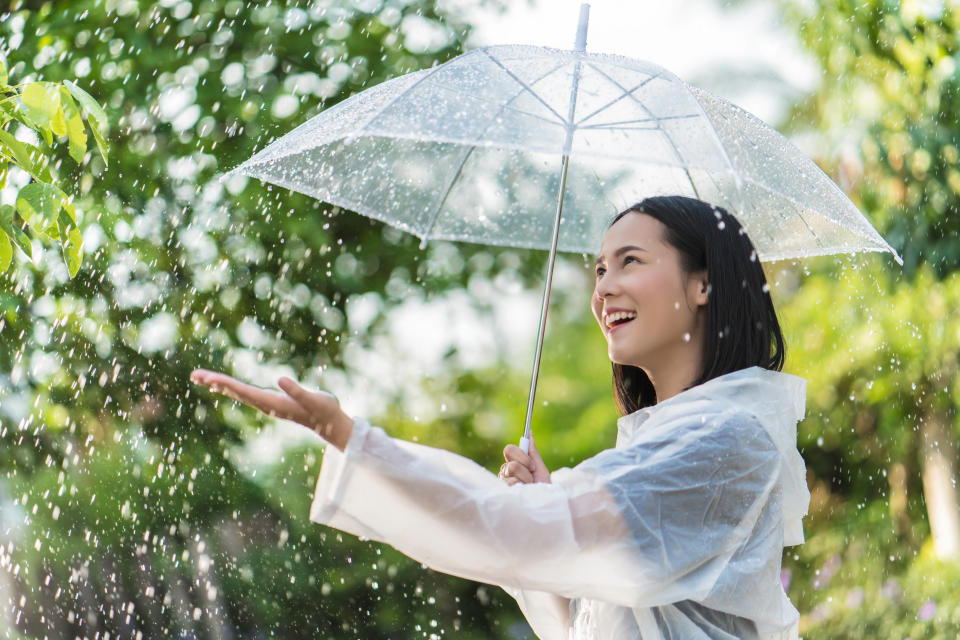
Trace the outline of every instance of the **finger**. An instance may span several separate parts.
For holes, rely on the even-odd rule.
[[[241,385],[246,384],[228,375],[220,372],[198,369],[191,373],[191,381],[195,383],[208,387],[217,392],[224,388],[236,390]]]
[[[530,450],[529,455],[531,460],[532,468],[536,466],[545,466],[542,458],[536,446],[535,442],[531,437],[530,444]]]
[[[519,447],[509,443],[504,449],[503,453],[504,457],[507,461],[514,461],[533,471],[533,462],[530,456]]]
[[[291,398],[300,404],[309,411],[314,412],[322,412],[329,411],[332,404],[339,404],[334,395],[324,391],[310,391],[292,379],[287,377],[281,377],[278,382],[278,386]]]
[[[551,482],[551,475],[533,441],[531,439],[531,445],[530,454],[533,465],[532,471],[535,482],[543,482],[547,483]]]
[[[283,376],[278,382],[278,386],[286,393],[292,402],[296,402],[307,417],[302,423],[315,431],[329,442],[334,442],[339,437],[335,434],[343,432],[343,427],[336,424],[336,419],[346,417],[339,407],[339,403],[335,396],[325,391],[314,392],[305,388],[295,381]]]
[[[224,395],[244,404],[251,406],[269,415],[298,421],[305,415],[300,405],[283,393],[260,388],[240,381],[226,374],[204,370],[197,370],[190,377],[195,382],[209,387],[212,391]]]
[[[506,463],[504,475],[505,477],[514,478],[523,483],[530,483],[534,480],[531,472],[528,468],[516,461]]]
[[[205,369],[199,368],[192,371],[190,375],[191,381],[197,384],[209,386],[209,384],[219,376],[224,376],[225,374]]]
[[[511,477],[504,477],[503,480],[508,486],[513,486],[517,484],[520,484],[520,482],[517,478]]]

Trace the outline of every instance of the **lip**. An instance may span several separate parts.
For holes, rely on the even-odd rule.
[[[602,318],[602,326],[605,334],[610,335],[617,330],[623,328],[636,319],[635,318],[623,323],[612,326],[608,326],[606,321],[608,316],[614,313],[621,312],[631,312],[636,313],[635,309],[623,308],[610,308],[603,310],[601,318]]]

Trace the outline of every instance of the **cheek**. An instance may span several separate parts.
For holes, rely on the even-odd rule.
[[[646,301],[649,311],[670,318],[674,318],[678,308],[683,308],[685,301],[682,288],[678,287],[677,282],[666,274],[660,273],[651,273],[635,288],[635,295],[640,299]]]
[[[592,312],[598,324],[600,324],[601,318],[602,307],[602,303],[599,299],[595,290],[592,296],[590,305]]]

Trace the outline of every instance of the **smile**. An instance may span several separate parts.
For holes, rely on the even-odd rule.
[[[610,333],[627,323],[631,321],[637,317],[637,313],[634,311],[618,310],[611,313],[604,313],[604,324],[607,330],[607,333]]]

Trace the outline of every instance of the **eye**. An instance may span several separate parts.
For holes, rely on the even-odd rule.
[[[627,264],[631,262],[635,262],[641,265],[643,261],[639,258],[635,256],[629,255],[624,258],[624,264]]]
[[[601,266],[598,265],[595,269],[595,273],[597,278],[598,278],[604,275],[606,271],[605,267]]]

